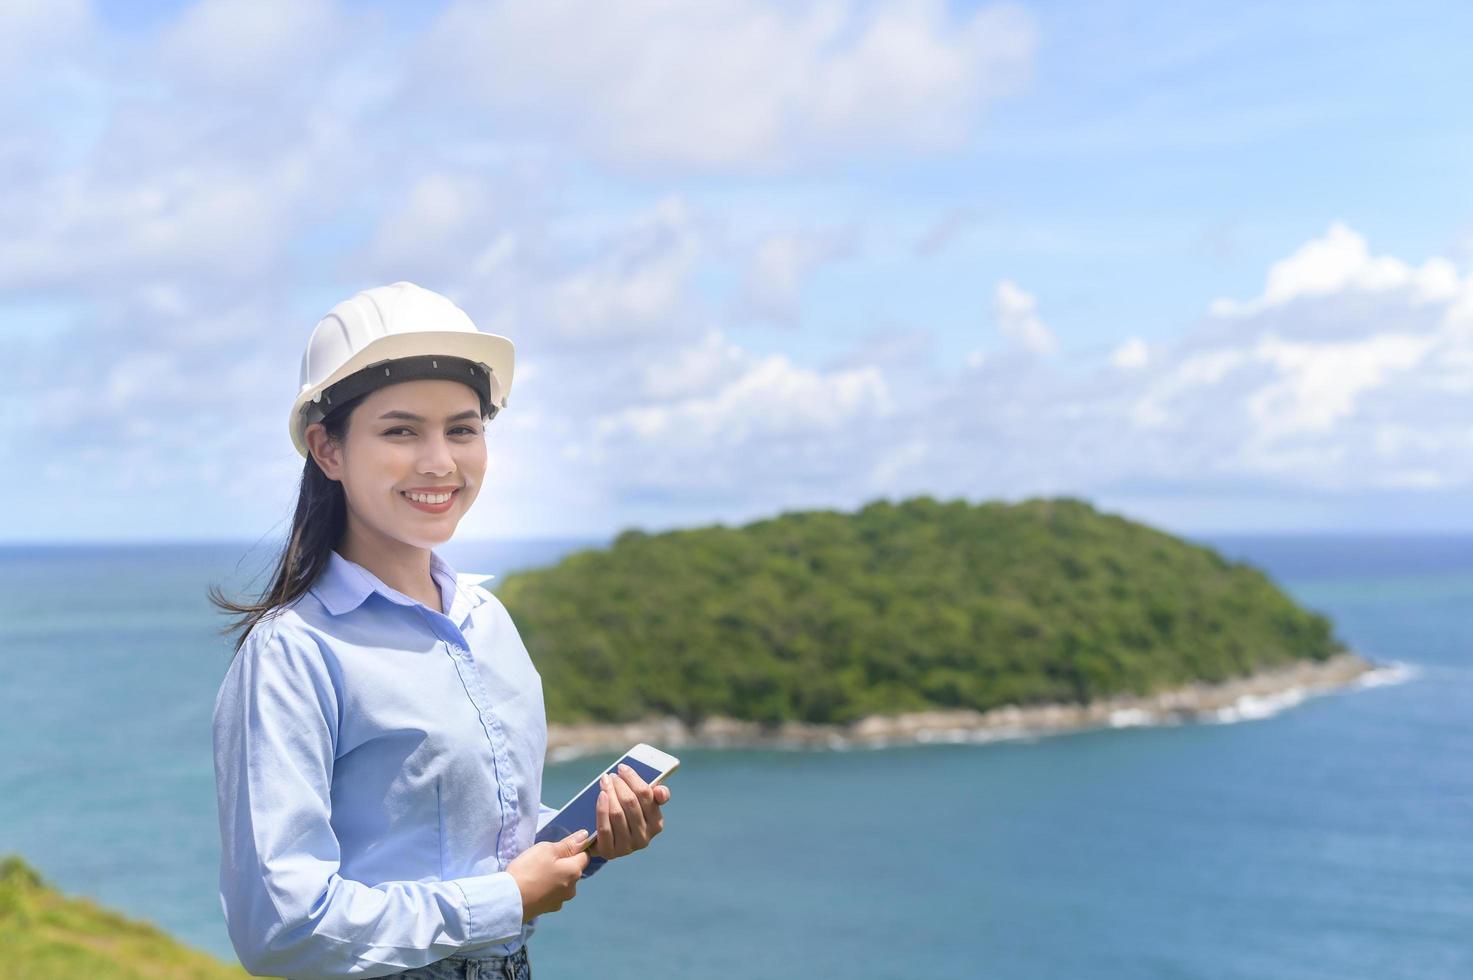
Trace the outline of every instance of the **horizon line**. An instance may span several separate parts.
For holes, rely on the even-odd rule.
[[[1166,533],[1185,538],[1316,538],[1345,537],[1370,539],[1389,538],[1473,537],[1473,527],[1393,529],[1335,528],[1288,529],[1283,528],[1176,530],[1157,527]],[[164,546],[207,545],[255,547],[261,542],[241,538],[99,538],[92,539],[0,539],[0,549],[28,547]],[[631,527],[608,533],[596,534],[533,535],[453,539],[437,547],[460,545],[483,545],[516,543],[612,541],[625,531],[636,530],[652,536],[668,533],[734,525],[707,524],[691,527],[679,527],[657,530]]]

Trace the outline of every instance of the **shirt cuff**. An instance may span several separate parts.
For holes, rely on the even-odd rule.
[[[452,879],[462,891],[465,899],[464,911],[467,945],[510,940],[521,935],[524,911],[519,888],[515,879],[509,872],[504,871],[491,874]]]

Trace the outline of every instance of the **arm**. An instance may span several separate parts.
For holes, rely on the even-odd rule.
[[[231,940],[244,967],[253,975],[293,976],[304,980],[355,975],[381,967],[416,968],[472,947],[512,938],[521,934],[523,909],[518,883],[507,871],[443,881],[394,881],[372,886],[340,876],[340,846],[330,823],[330,789],[339,714],[338,694],[315,642],[277,627],[267,638],[248,637],[225,676],[214,709],[213,742],[222,847],[220,894]]]

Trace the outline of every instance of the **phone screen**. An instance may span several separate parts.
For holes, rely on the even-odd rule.
[[[536,842],[559,840],[580,829],[586,829],[591,837],[597,832],[597,814],[596,807],[599,794],[602,790],[599,781],[595,780],[557,814],[553,816],[535,838]],[[658,770],[627,755],[619,761],[628,766],[647,782],[653,782],[659,775]],[[619,763],[615,763],[605,771],[619,779],[617,768]]]

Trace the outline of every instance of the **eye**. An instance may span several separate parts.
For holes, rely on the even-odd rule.
[[[473,427],[462,425],[452,428],[451,432],[464,432],[473,436],[479,434],[479,430]],[[403,426],[384,431],[383,435],[388,436],[398,433],[408,433],[412,434],[412,430]]]

